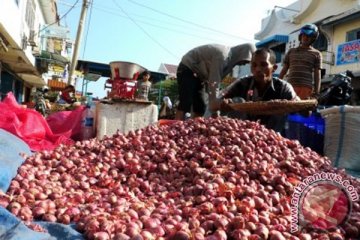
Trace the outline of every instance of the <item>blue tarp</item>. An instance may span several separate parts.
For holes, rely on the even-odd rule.
[[[0,190],[6,192],[9,186],[12,179],[16,176],[17,170],[24,161],[24,157],[20,156],[21,153],[31,155],[30,149],[28,145],[20,139],[14,135],[0,128]]]
[[[59,223],[39,222],[34,222],[40,225],[49,232],[47,233],[40,233],[32,230],[22,223],[18,218],[2,207],[0,207],[0,240],[54,240],[58,239],[65,240],[80,240],[84,239],[80,233],[76,231],[69,225],[64,225]],[[4,192],[8,190],[11,180],[17,175],[17,170],[25,160],[20,154],[32,155],[32,153],[28,145],[19,138],[12,134],[0,128],[0,190]]]
[[[51,237],[50,234],[46,233],[42,233],[36,232],[31,230],[27,227],[13,215],[5,209],[1,207],[0,208],[0,240],[51,240],[58,239],[55,237]]]
[[[71,240],[82,240],[84,239],[83,235],[78,232],[75,230],[74,229],[75,225],[66,225],[58,223],[42,222],[35,222],[35,223],[40,225],[45,229],[47,230],[50,235],[56,239]]]
[[[55,240],[59,239],[66,240],[84,240],[83,236],[78,232],[73,229],[71,225],[64,225],[59,223],[41,222],[34,222],[40,225],[49,232],[46,233],[34,231],[30,229],[25,225],[17,218],[4,208],[0,207],[0,240]]]

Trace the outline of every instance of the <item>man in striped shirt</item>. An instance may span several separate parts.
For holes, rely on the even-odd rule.
[[[312,96],[320,94],[321,82],[321,78],[322,56],[320,52],[316,49],[311,46],[317,38],[319,34],[317,26],[313,24],[307,24],[302,27],[300,31],[299,38],[300,43],[299,47],[290,49],[285,56],[282,69],[279,76],[280,79],[284,79],[285,76],[289,69],[289,72],[286,78],[288,82],[292,84],[297,95],[302,99],[306,99]]]

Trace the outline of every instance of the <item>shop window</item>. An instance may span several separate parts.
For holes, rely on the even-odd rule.
[[[360,39],[360,28],[356,28],[358,29],[355,29],[346,33],[346,40],[347,42],[355,40]]]

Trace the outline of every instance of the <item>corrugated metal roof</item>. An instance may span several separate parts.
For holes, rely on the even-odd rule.
[[[272,36],[271,36],[260,41],[255,44],[257,48],[264,47],[270,43],[272,42],[287,43],[289,38],[287,35],[274,35]]]

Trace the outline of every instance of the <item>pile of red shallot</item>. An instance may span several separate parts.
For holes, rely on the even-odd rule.
[[[323,240],[360,239],[360,201],[353,202],[351,214],[347,222],[340,226],[325,230],[308,226],[295,233],[290,232],[291,216],[291,197],[295,186],[305,178],[320,171],[336,173],[349,180],[359,194],[360,186],[358,179],[346,175],[344,171],[331,168],[329,159],[301,146],[298,141],[289,140],[257,123],[226,118],[200,118],[162,126],[152,125],[140,130],[132,131],[125,135],[119,133],[101,140],[95,139],[77,142],[72,146],[60,146],[53,151],[39,152],[28,158],[18,170],[18,174],[12,181],[8,192],[0,194],[0,204],[26,223],[41,220],[66,224],[76,223],[76,229],[89,239],[115,239],[119,240],[164,239],[174,240],[201,239],[213,240],[240,239],[301,240],[316,239]]]

